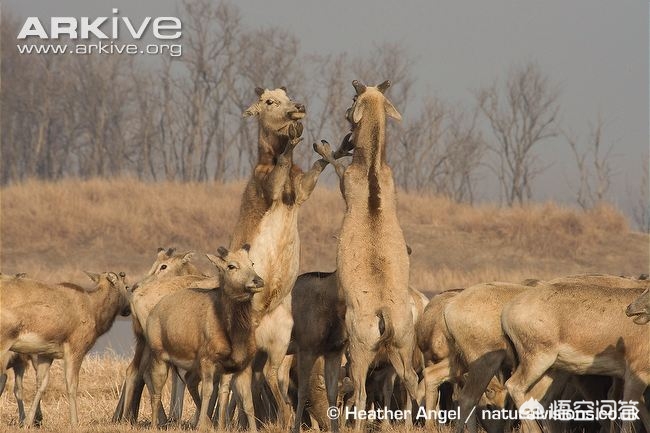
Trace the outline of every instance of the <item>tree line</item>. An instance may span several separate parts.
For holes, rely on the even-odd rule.
[[[599,118],[586,139],[570,135],[559,126],[560,91],[534,62],[510,69],[505,79],[476,90],[472,108],[461,107],[431,96],[414,95],[414,61],[402,46],[383,42],[362,57],[341,54],[319,55],[303,52],[298,37],[278,27],[252,29],[245,26],[238,8],[229,2],[185,1],[180,11],[183,24],[183,56],[162,56],[146,63],[141,57],[120,55],[20,55],[15,46],[19,19],[4,13],[1,29],[2,68],[0,149],[3,155],[0,181],[3,185],[31,178],[54,180],[70,176],[83,178],[128,175],[149,181],[224,181],[245,177],[254,163],[257,131],[254,124],[240,115],[253,100],[255,86],[287,87],[291,97],[306,104],[305,139],[307,143],[325,138],[337,143],[349,128],[343,114],[351,102],[351,77],[373,84],[391,78],[390,101],[405,115],[402,123],[390,122],[390,159],[398,186],[408,191],[445,195],[457,201],[474,202],[481,171],[488,167],[500,186],[502,203],[512,205],[531,201],[535,178],[547,167],[537,154],[540,144],[553,137],[565,138],[577,161],[576,203],[588,209],[606,198],[612,174],[609,157],[612,150],[602,140],[603,121]],[[310,146],[300,146],[299,161],[304,164],[315,157]]]

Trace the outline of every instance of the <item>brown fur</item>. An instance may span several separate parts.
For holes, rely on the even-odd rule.
[[[395,388],[397,374],[390,361],[389,352],[385,344],[381,344],[382,340],[389,341],[392,337],[385,337],[391,334],[390,330],[394,329],[391,323],[383,322],[387,330],[381,335],[378,346],[378,350],[372,363],[366,382],[366,391],[368,396],[367,407],[372,403],[377,407],[391,408],[393,402],[398,402],[398,409],[405,409],[404,403],[408,397],[403,393],[404,389],[401,385]],[[409,298],[413,323],[418,321],[429,301],[427,297],[416,289],[409,287]],[[418,346],[414,345],[411,364],[415,372],[419,374],[424,369],[424,360],[423,355]],[[415,397],[417,401],[421,400],[420,386]],[[388,419],[383,421],[388,425]],[[382,323],[380,321],[380,333]]]
[[[438,389],[441,384],[454,379],[450,366],[450,358],[453,354],[443,331],[445,327],[443,312],[445,307],[451,299],[460,292],[451,290],[441,293],[433,297],[426,307],[415,325],[417,344],[423,354],[425,365],[424,375],[425,383],[425,406],[428,411],[437,409],[438,401]],[[433,420],[427,418],[427,424],[431,424]]]
[[[307,408],[312,423],[311,427],[314,428],[318,427],[322,430],[330,430],[331,425],[327,410],[332,406],[327,396],[325,362],[323,357],[317,357],[311,376],[309,378],[309,404]],[[337,380],[337,398],[335,405],[339,407],[345,395],[352,392],[353,388],[350,380],[345,375],[345,369],[341,366]]]
[[[459,397],[461,418],[466,419],[487,388],[489,383],[502,369],[514,367],[514,357],[507,340],[501,328],[501,313],[504,306],[517,295],[532,288],[518,284],[496,283],[479,284],[468,288],[451,298],[444,309],[444,319],[446,327],[442,328],[457,356],[450,357],[452,375],[457,377],[467,372],[467,376]],[[477,431],[476,417],[472,417],[466,426],[472,431]],[[457,426],[457,431],[463,431],[464,425],[460,422]]]
[[[166,296],[153,308],[146,322],[146,337],[152,353],[151,371],[145,377],[152,391],[152,413],[158,414],[161,394],[167,375],[169,364],[188,370],[186,377],[190,391],[199,411],[198,428],[202,429],[210,426],[207,401],[212,393],[215,375],[238,372],[249,364],[255,351],[254,333],[256,324],[252,314],[251,298],[263,285],[263,280],[255,273],[246,248],[235,252],[222,252],[219,257],[209,256],[210,260],[220,269],[220,286],[213,290],[198,289],[180,290]],[[201,398],[198,391],[198,381],[202,383]],[[157,425],[161,425],[163,420],[155,416]]]
[[[187,288],[191,284],[206,279],[190,261],[194,253],[190,251],[176,254],[173,248],[165,249],[159,247],[155,260],[148,273],[138,282],[133,287],[130,302],[132,314],[133,329],[136,339],[136,345],[133,358],[126,371],[126,377],[121,390],[119,400],[113,416],[114,423],[126,419],[135,424],[137,420],[142,389],[144,385],[143,378],[143,372],[149,357],[144,336],[143,329],[150,311],[163,297],[174,291]],[[175,279],[183,276],[187,278]]]
[[[35,370],[38,363],[37,356],[29,356],[12,352],[7,352],[0,360],[1,369],[6,373],[0,374],[0,396],[4,393],[7,377],[7,370],[12,369],[14,373],[14,395],[18,406],[19,424],[23,426],[26,417],[23,399],[23,381],[24,373],[30,361]],[[42,421],[42,413],[39,402],[36,412],[34,424],[38,426]]]
[[[643,392],[650,382],[650,343],[647,328],[634,324],[624,315],[624,308],[644,291],[640,288],[629,288],[625,289],[566,281],[559,284],[543,286],[523,293],[515,298],[503,308],[502,323],[503,329],[512,342],[518,356],[519,364],[513,375],[506,383],[509,393],[519,407],[531,392],[530,388],[551,369],[580,375],[589,374],[608,375],[625,380],[623,400],[639,401],[639,413],[646,430],[650,430],[650,416],[643,402]],[[539,427],[535,422],[524,421],[527,431],[539,431]]]
[[[104,273],[100,275],[89,274],[97,286],[91,291],[79,290],[78,286],[67,284],[51,286],[26,278],[10,280],[0,279],[0,291],[3,301],[0,307],[0,356],[4,357],[10,351],[38,356],[37,376],[38,388],[34,402],[26,419],[26,424],[31,425],[36,417],[36,409],[47,384],[49,368],[53,359],[64,359],[66,382],[70,404],[70,421],[73,426],[78,425],[76,397],[79,370],[84,357],[99,336],[108,331],[118,313],[128,311],[127,290],[123,276],[119,277],[113,273]]]

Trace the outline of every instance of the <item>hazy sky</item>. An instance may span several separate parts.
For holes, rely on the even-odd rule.
[[[301,40],[304,53],[362,53],[384,41],[401,43],[416,60],[414,67],[417,91],[469,106],[473,101],[472,90],[504,77],[512,66],[534,60],[561,90],[561,120],[564,127],[575,134],[586,136],[588,123],[601,113],[605,121],[605,143],[615,143],[614,162],[616,169],[612,199],[626,208],[628,191],[638,192],[640,182],[640,159],[648,154],[648,39],[648,5],[647,1],[575,0],[570,1],[554,0],[541,1],[520,0],[461,1],[457,0],[392,2],[364,0],[348,1],[241,0],[234,2],[240,8],[244,22],[248,27],[278,26],[290,31]],[[4,0],[3,9],[19,15],[60,16],[111,16],[112,7],[119,7],[120,15],[135,18],[176,14],[181,2],[173,0],[122,1],[74,0]],[[565,184],[575,164],[564,140],[553,140],[542,145],[543,161],[554,164],[536,184],[535,199],[553,198],[565,201],[573,198]]]
[[[248,27],[281,26],[301,39],[303,52],[328,53],[362,53],[384,41],[401,43],[416,60],[414,68],[418,92],[426,92],[452,102],[469,105],[473,102],[471,90],[503,78],[512,65],[533,61],[561,88],[561,125],[577,134],[586,135],[588,123],[601,113],[605,121],[605,143],[615,143],[614,157],[615,175],[611,199],[627,209],[640,187],[641,160],[648,155],[649,118],[648,27],[648,1],[612,0],[511,0],[467,1],[461,0],[392,2],[364,0],[348,1],[240,0],[235,2],[240,8],[244,22]],[[180,3],[173,0],[122,1],[84,0],[57,1],[5,0],[1,9],[22,16],[110,16],[112,7],[120,8],[120,15],[135,18],[175,14]],[[569,173],[576,166],[563,139],[544,143],[543,160],[554,165],[536,182],[535,199],[552,198],[565,201],[573,197],[566,183]]]

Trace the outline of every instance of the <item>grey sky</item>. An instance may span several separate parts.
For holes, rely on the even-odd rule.
[[[414,68],[418,92],[431,94],[467,106],[473,102],[471,90],[503,78],[512,65],[535,61],[561,89],[561,108],[562,126],[577,134],[586,136],[588,121],[594,121],[599,111],[606,121],[605,141],[616,143],[614,164],[616,171],[611,199],[627,211],[640,187],[641,158],[647,158],[649,129],[648,2],[638,0],[545,0],[436,1],[426,0],[394,2],[362,0],[354,1],[241,0],[234,2],[240,8],[244,22],[248,27],[281,26],[301,39],[303,52],[328,54],[347,51],[352,55],[363,52],[384,41],[397,42],[406,47],[416,60]],[[180,3],[173,0],[124,1],[72,0],[4,0],[2,9],[20,16],[110,16],[112,7],[120,8],[120,15],[132,17],[175,15]],[[565,182],[576,165],[563,139],[546,142],[541,154],[545,161],[554,165],[535,183],[535,198],[568,201],[573,197]]]
[[[391,2],[366,0],[354,1],[239,0],[235,2],[241,10],[244,23],[250,27],[280,26],[300,37],[304,53],[361,53],[384,41],[397,42],[407,48],[416,61],[414,68],[418,91],[468,106],[473,102],[471,90],[503,78],[513,65],[534,61],[561,89],[561,115],[563,127],[576,134],[586,136],[588,123],[601,113],[606,121],[605,138],[607,143],[616,142],[614,161],[616,171],[611,199],[626,209],[629,205],[628,193],[639,190],[641,159],[648,153],[648,2],[641,1],[576,0],[572,1],[550,0],[544,2],[523,0],[460,1],[456,0]],[[147,15],[175,15],[181,2],[173,0],[126,1],[68,0],[5,0],[4,9],[20,15],[59,16],[110,16],[112,7],[119,7],[120,15],[135,19]],[[563,201],[571,200],[572,196],[566,182],[574,168],[573,158],[564,141],[559,139],[545,143],[541,153],[544,162],[554,164],[535,184],[535,199],[552,198]]]

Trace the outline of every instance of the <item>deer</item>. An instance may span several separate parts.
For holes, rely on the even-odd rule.
[[[133,329],[136,340],[134,355],[126,371],[126,377],[121,388],[120,397],[113,416],[113,422],[118,422],[125,419],[134,424],[137,420],[141,396],[144,385],[143,371],[148,360],[148,350],[144,336],[143,330],[146,319],[150,311],[162,297],[189,284],[207,278],[190,262],[195,253],[191,251],[176,253],[174,248],[159,248],[154,262],[147,274],[131,288],[130,299]],[[181,415],[184,385],[181,379],[174,375],[170,413],[172,419],[179,420]],[[185,279],[167,284],[173,277],[189,276]],[[166,417],[163,410],[161,416]]]
[[[336,160],[329,144],[324,140],[313,149],[324,159],[333,164],[340,181],[340,187],[346,206],[337,249],[337,270],[339,286],[344,296],[346,305],[346,327],[349,337],[350,371],[354,389],[352,400],[356,408],[365,411],[367,396],[365,386],[368,369],[378,350],[384,348],[398,376],[405,386],[410,397],[408,406],[416,395],[418,380],[411,361],[415,344],[414,327],[408,293],[409,279],[409,260],[405,239],[397,216],[395,187],[391,169],[386,160],[386,116],[399,120],[401,116],[384,94],[390,86],[390,81],[386,81],[375,87],[365,85],[355,79],[353,86],[356,92],[352,106],[346,111],[346,117],[352,126],[352,132],[344,138],[354,150],[351,164],[346,167]],[[364,423],[357,420],[354,428],[359,431]],[[332,430],[338,431],[338,422],[332,422]]]
[[[144,376],[151,390],[151,402],[154,425],[162,426],[164,422],[159,415],[161,392],[167,377],[169,366],[173,365],[186,371],[185,378],[197,408],[198,416],[196,427],[200,430],[210,429],[212,425],[208,414],[208,401],[212,395],[215,376],[242,371],[251,361],[256,349],[254,332],[258,322],[252,311],[252,297],[263,289],[264,282],[254,269],[249,254],[249,247],[246,243],[240,250],[232,252],[223,247],[219,248],[216,256],[208,254],[208,258],[219,270],[218,285],[212,289],[190,289],[177,291],[166,296],[158,302],[149,315],[146,322],[145,334],[152,356],[148,373]],[[201,384],[200,395],[197,387],[200,380]]]
[[[19,420],[19,424],[23,425],[26,417],[23,398],[23,379],[25,371],[30,361],[35,370],[38,361],[35,356],[29,356],[12,352],[7,352],[0,360],[1,367],[5,373],[0,375],[0,397],[4,392],[7,379],[7,372],[10,368],[14,373],[14,387],[13,391],[17,403]],[[25,278],[26,273],[17,273],[13,275],[8,275],[0,273],[0,278],[9,281],[13,279]],[[35,425],[40,425],[42,421],[42,412],[39,404],[36,411]]]
[[[515,365],[515,357],[501,328],[501,313],[504,305],[518,295],[531,289],[531,287],[513,283],[494,282],[473,285],[452,296],[445,305],[443,311],[444,325],[441,330],[454,354],[448,358],[450,372],[453,377],[460,377],[466,373],[463,386],[458,397],[461,421],[465,419],[465,423],[458,422],[456,432],[462,432],[466,425],[470,432],[477,432],[477,423],[472,408],[479,404],[481,397],[487,390],[489,384],[494,383],[495,377],[499,378]],[[503,426],[497,424],[488,426],[491,431],[502,430]],[[500,390],[504,390],[502,378]]]
[[[553,370],[565,373],[579,375],[591,374],[612,376],[623,381],[623,401],[638,401],[639,416],[646,430],[650,432],[650,416],[643,400],[643,392],[650,383],[650,342],[646,328],[639,326],[626,318],[624,307],[639,297],[645,291],[631,282],[623,282],[624,286],[588,284],[569,280],[540,286],[519,295],[504,306],[501,321],[502,328],[517,353],[518,364],[513,374],[504,384],[517,407],[521,407],[535,389],[542,385],[545,391],[554,383],[548,384],[542,379]],[[523,420],[523,431],[536,432],[542,431],[535,420]],[[630,428],[629,422],[624,422],[625,431]]]
[[[124,273],[116,274],[110,271],[98,274],[86,272],[95,285],[92,289],[87,290],[73,283],[63,283],[51,286],[29,278],[22,278],[10,280],[0,279],[0,294],[3,300],[0,310],[0,357],[5,358],[10,351],[21,354],[37,356],[37,389],[35,398],[25,420],[25,425],[33,425],[40,402],[49,380],[49,369],[54,359],[63,359],[67,392],[70,403],[70,422],[72,426],[78,426],[77,402],[76,398],[80,368],[84,357],[98,338],[109,330],[118,314],[125,316],[129,314],[129,307]],[[0,374],[6,373],[4,367]]]
[[[339,296],[337,272],[312,272],[299,275],[292,290],[292,309],[294,326],[292,336],[296,351],[298,378],[298,396],[293,428],[293,433],[299,433],[305,406],[309,393],[314,366],[319,358],[323,357],[323,373],[325,385],[326,399],[329,407],[337,406],[339,391],[338,381],[342,355],[347,343],[347,333],[345,327],[345,301]]]
[[[294,148],[301,142],[303,127],[300,121],[307,114],[304,105],[293,101],[287,96],[286,88],[270,89],[256,88],[257,100],[243,112],[243,117],[256,117],[258,121],[258,160],[242,196],[239,216],[231,238],[230,249],[235,251],[245,244],[250,244],[250,255],[258,273],[266,282],[264,289],[253,296],[253,310],[260,319],[256,334],[257,349],[269,356],[264,368],[264,375],[268,383],[279,411],[279,417],[283,425],[289,425],[291,410],[284,386],[279,385],[278,371],[288,350],[293,324],[291,313],[291,290],[298,276],[300,244],[298,228],[298,214],[300,207],[309,197],[314,189],[320,174],[329,163],[323,158],[315,161],[310,171],[304,172],[293,161]],[[234,384],[246,414],[250,430],[256,430],[251,389],[252,370],[248,368],[235,377]],[[232,377],[228,376],[222,378],[219,393],[219,426],[224,427],[226,405]],[[350,149],[342,146],[333,157],[338,158],[348,155]]]

